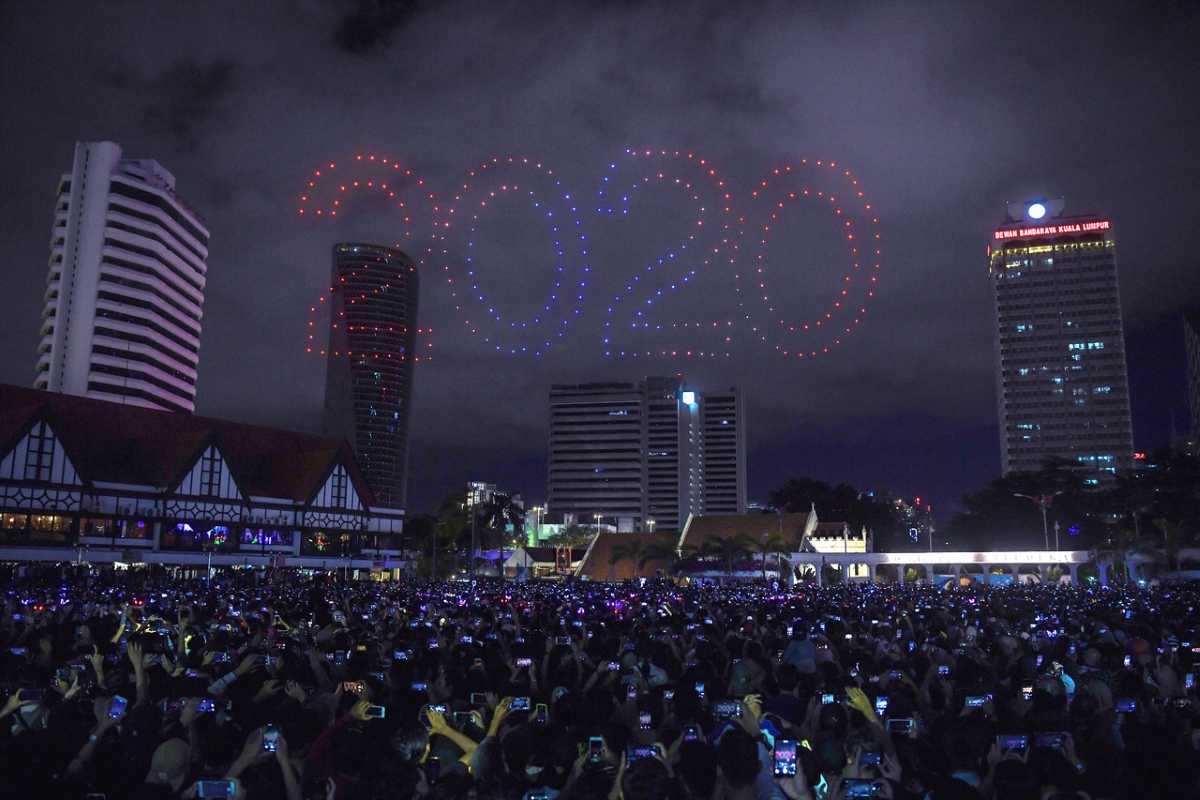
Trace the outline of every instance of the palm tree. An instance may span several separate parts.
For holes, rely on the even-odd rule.
[[[523,508],[513,502],[509,494],[501,492],[494,492],[489,500],[480,506],[478,511],[479,521],[483,523],[485,531],[496,535],[494,539],[501,542],[505,540],[504,533],[510,523],[515,531],[523,530],[525,513]],[[494,540],[488,537],[488,543]]]
[[[734,569],[734,562],[744,556],[749,554],[754,543],[752,537],[747,533],[743,531],[728,537],[721,537],[711,534],[704,544],[710,554],[717,556],[726,566],[728,582],[732,582],[732,576]]]
[[[515,533],[520,533],[524,527],[524,509],[515,503],[509,494],[502,492],[494,492],[488,501],[471,510],[477,515],[476,520],[482,524],[482,540],[480,549],[489,549],[492,543],[498,542],[502,554],[507,538],[505,534],[510,523]],[[501,579],[504,579],[502,562],[499,569]],[[472,552],[472,564],[475,556]]]
[[[817,578],[817,569],[811,564],[807,564],[803,563],[798,565],[794,568],[794,574],[799,581],[806,582],[815,582]]]
[[[678,552],[668,541],[664,540],[651,543],[645,547],[644,551],[638,563],[638,572],[642,571],[647,563],[653,561],[664,561],[664,574],[672,574],[676,566],[676,562],[680,557]]]
[[[1121,530],[1104,542],[1098,544],[1089,550],[1090,559],[1095,565],[1098,577],[1103,585],[1104,567],[1105,562],[1112,566],[1111,575],[1114,579],[1120,580],[1122,586],[1126,583],[1128,576],[1126,565],[1126,558],[1135,542],[1134,532],[1126,530]]]
[[[609,574],[615,575],[615,566],[625,560],[629,560],[635,567],[635,574],[645,564],[646,560],[643,556],[643,541],[639,538],[632,538],[630,544],[616,544],[611,548],[609,556],[610,567],[613,571]]]
[[[761,556],[762,562],[761,567],[763,582],[766,583],[767,562],[770,555],[789,555],[790,551],[787,546],[783,537],[779,534],[773,533],[766,536],[765,540],[760,541],[751,537],[752,549]]]
[[[693,565],[702,560],[701,549],[692,544],[686,544],[678,550],[672,550],[666,561],[665,572],[672,577],[679,578],[689,573]]]
[[[571,524],[560,528],[556,533],[549,537],[546,541],[558,551],[565,550],[567,555],[567,564],[574,565],[573,549],[587,546],[597,534],[597,529],[575,524]]]

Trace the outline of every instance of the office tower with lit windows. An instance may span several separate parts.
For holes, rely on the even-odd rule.
[[[1095,484],[1133,465],[1133,441],[1113,228],[1109,220],[1097,215],[1065,215],[1063,201],[1034,200],[1010,209],[1005,221],[994,231],[989,251],[989,270],[996,314],[997,385],[1003,473],[1040,470],[1048,457],[1061,457],[1083,469],[1088,483]]]
[[[742,514],[746,505],[744,401],[740,389],[708,394],[686,389],[681,378],[650,377],[639,383],[600,383],[552,386],[550,397],[550,430],[548,512],[614,525],[619,531],[650,530],[679,531],[690,514]]]
[[[191,412],[194,408],[209,234],[199,215],[176,194],[174,176],[153,160],[123,159],[121,147],[113,142],[77,143],[72,171],[62,177],[59,186],[34,388],[153,408]]]
[[[376,245],[341,243],[333,246],[332,258],[330,342],[328,347],[324,423],[326,434],[346,439],[354,451],[370,487],[381,507],[404,508],[406,501],[408,443],[420,278],[415,264],[404,252]]]

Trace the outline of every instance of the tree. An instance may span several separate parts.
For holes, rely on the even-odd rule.
[[[630,561],[635,566],[635,573],[640,570],[639,562],[642,567],[645,563],[643,556],[643,541],[639,538],[631,538],[629,544],[621,543],[616,544],[611,548],[609,556],[610,567],[615,571],[616,565],[626,560]]]
[[[470,520],[465,501],[465,494],[455,493],[444,498],[434,519],[434,532],[433,541],[422,541],[419,545],[431,559],[431,567],[436,567],[436,575],[447,575],[457,563],[457,555],[470,538]],[[451,559],[442,555],[452,551],[456,554],[455,562],[451,564]]]
[[[573,548],[589,544],[596,532],[595,528],[572,524],[561,528],[546,540],[550,545],[559,548]]]
[[[1030,472],[1015,472],[995,478],[984,489],[963,495],[964,511],[951,516],[942,532],[960,549],[980,549],[985,550],[1021,548],[1040,549],[1046,545],[1047,529],[1052,530],[1056,521],[1068,531],[1067,536],[1079,536],[1063,549],[1085,549],[1112,536],[1103,513],[1103,496],[1085,483],[1085,475],[1070,462],[1060,458],[1048,458],[1041,470]],[[1053,496],[1053,504],[1048,508],[1045,524],[1039,505],[1025,497]]]
[[[482,527],[476,532],[483,534],[479,537],[480,549],[490,549],[490,545],[499,542],[502,548],[506,538],[505,534],[510,523],[517,534],[523,532],[525,514],[523,508],[513,502],[509,494],[501,492],[494,492],[489,500],[478,507],[477,514],[477,521]]]
[[[766,576],[768,557],[772,555],[789,555],[790,551],[787,546],[783,537],[778,534],[771,534],[762,540],[749,537],[753,551],[761,555],[761,571],[764,584],[768,581]]]
[[[884,542],[893,536],[898,526],[895,510],[887,498],[876,498],[873,493],[860,490],[844,482],[835,487],[826,482],[809,477],[791,479],[768,493],[769,502],[782,511],[790,513],[805,513],[815,507],[819,518],[828,521],[845,521],[854,532],[865,528],[871,531],[878,542]]]
[[[664,574],[674,575],[678,569],[680,556],[673,544],[667,540],[653,541],[645,547],[641,557],[638,562],[638,573],[642,572],[646,564],[653,561],[664,561]]]
[[[1104,493],[1105,510],[1121,517],[1142,539],[1155,539],[1169,550],[1175,551],[1194,542],[1200,535],[1200,461],[1187,455],[1165,448],[1151,454],[1144,467],[1118,477],[1116,485]],[[1154,527],[1145,525],[1148,520]]]
[[[404,524],[402,536],[403,551],[414,551],[427,554],[433,546],[433,540],[436,533],[436,517],[431,515],[417,515],[407,519]]]
[[[732,582],[735,561],[749,554],[753,545],[753,538],[747,533],[742,531],[725,538],[710,534],[703,547],[708,548],[708,554],[717,557],[726,567],[728,581]]]
[[[567,553],[567,564],[574,564],[573,550],[589,544],[598,532],[598,528],[590,528],[576,524],[572,524],[561,528],[547,540],[556,550],[565,549]]]

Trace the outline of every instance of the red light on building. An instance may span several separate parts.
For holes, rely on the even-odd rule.
[[[996,230],[993,237],[997,240],[1043,236],[1060,234],[1081,233],[1110,229],[1111,223],[1107,220],[1082,223],[1074,223],[1058,225],[1011,229]]]

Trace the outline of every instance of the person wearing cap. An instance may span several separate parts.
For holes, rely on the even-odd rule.
[[[785,651],[782,660],[804,670],[804,665],[806,661],[815,667],[818,651],[817,646],[809,639],[809,628],[807,623],[801,620],[796,620],[792,626],[792,638]]]
[[[191,771],[192,749],[186,741],[174,737],[160,744],[153,753],[149,770],[145,778],[145,783],[154,786],[164,786],[169,788],[169,792],[164,792],[163,796],[169,797],[178,793],[187,780]]]

